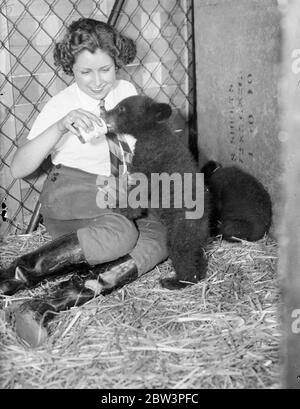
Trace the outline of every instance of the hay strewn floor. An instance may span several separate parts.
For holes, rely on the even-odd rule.
[[[278,315],[279,294],[276,275],[277,244],[269,238],[255,243],[244,242],[233,244],[216,240],[208,246],[209,268],[208,276],[205,281],[183,290],[174,292],[162,289],[157,282],[160,276],[170,274],[171,268],[167,261],[138,280],[107,296],[100,296],[85,305],[60,314],[57,321],[51,324],[52,333],[46,344],[36,349],[30,349],[20,344],[12,329],[5,321],[3,310],[0,319],[1,342],[0,363],[0,388],[5,389],[34,388],[50,389],[55,388],[150,388],[280,388],[279,346],[281,338]],[[32,250],[50,239],[42,228],[29,236],[10,236],[0,244],[0,265],[7,265],[14,257]],[[24,291],[12,297],[2,297],[2,307],[41,292],[42,286],[30,291]]]

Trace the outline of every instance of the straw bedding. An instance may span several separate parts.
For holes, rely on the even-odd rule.
[[[279,347],[281,337],[278,310],[280,300],[276,273],[277,255],[277,244],[268,237],[255,243],[241,242],[232,244],[217,239],[210,243],[207,249],[209,261],[208,277],[204,281],[180,291],[163,290],[159,285],[159,278],[170,273],[172,269],[168,260],[136,281],[104,297],[100,295],[83,306],[60,313],[50,326],[51,334],[45,344],[35,349],[31,349],[21,343],[14,333],[12,326],[6,323],[3,309],[0,318],[1,347],[0,358],[0,388],[5,389],[33,388],[52,389],[98,388],[102,389],[145,388],[149,389],[160,388],[280,388],[280,370]],[[0,244],[0,264],[5,266],[16,257],[38,247],[50,239],[42,226],[33,234],[7,237]],[[20,292],[14,296],[1,298],[2,308],[41,293],[54,283],[45,282],[35,289]]]

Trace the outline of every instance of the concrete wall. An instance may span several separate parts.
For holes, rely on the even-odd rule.
[[[277,215],[280,192],[278,177],[281,173],[280,166],[280,149],[279,118],[277,96],[277,88],[280,70],[280,17],[276,0],[195,0],[195,31],[198,133],[198,140],[201,162],[205,157],[217,160],[225,165],[236,164],[247,170],[263,182],[272,196],[275,214]]]
[[[280,107],[282,111],[281,122],[282,148],[282,160],[284,167],[282,182],[282,189],[284,196],[284,203],[280,225],[279,244],[279,275],[281,286],[281,291],[283,303],[281,309],[283,337],[282,347],[283,375],[284,387],[299,389],[300,385],[300,250],[300,139],[300,90],[299,86],[300,80],[300,4],[299,0],[291,0],[284,10],[284,17],[282,21],[283,35],[283,63],[282,78],[279,84]]]

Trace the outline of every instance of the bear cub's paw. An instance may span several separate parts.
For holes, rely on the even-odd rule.
[[[184,282],[179,280],[175,277],[168,277],[166,278],[160,279],[160,283],[162,287],[171,290],[177,290],[185,288],[194,284],[196,283],[188,282]]]

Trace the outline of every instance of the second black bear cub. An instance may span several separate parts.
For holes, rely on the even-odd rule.
[[[234,237],[250,241],[256,241],[262,238],[269,230],[272,219],[272,206],[270,196],[262,184],[254,177],[236,166],[223,167],[217,162],[213,161],[209,161],[201,170],[204,174],[205,183],[209,189],[211,197],[211,216],[210,214],[211,234],[214,235],[221,234],[225,240],[234,241]]]
[[[139,95],[130,97],[123,100],[112,110],[106,113],[106,120],[113,132],[121,134],[132,134],[136,139],[131,173],[143,173],[150,182],[151,175],[166,173],[170,175],[177,173],[183,179],[184,174],[193,174],[193,178],[197,172],[197,166],[188,149],[180,140],[178,136],[172,133],[166,121],[171,115],[172,111],[170,105],[163,103],[158,103],[148,97]],[[146,211],[149,215],[153,215],[161,221],[167,227],[169,255],[172,261],[177,276],[160,280],[163,286],[170,289],[183,288],[189,283],[195,283],[206,276],[207,262],[204,248],[209,232],[207,206],[201,219],[186,219],[185,214],[187,208],[184,202],[181,208],[172,207],[175,191],[171,182],[170,187],[170,208],[165,208],[160,204],[159,208],[148,207]],[[133,219],[138,216],[130,208],[119,210],[129,218]],[[148,199],[149,202],[152,196],[157,195],[158,191],[151,188]]]

